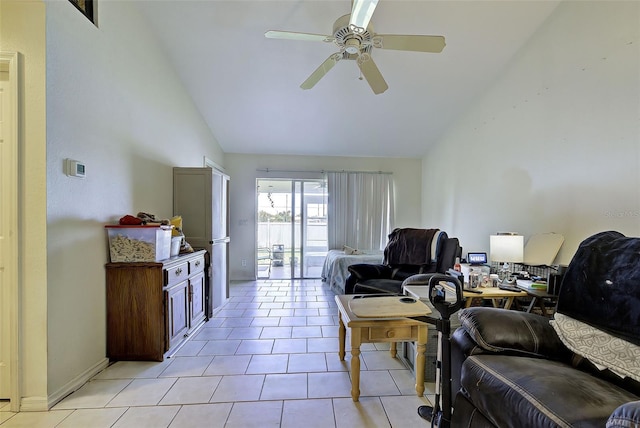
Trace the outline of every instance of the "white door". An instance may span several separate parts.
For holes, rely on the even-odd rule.
[[[17,207],[17,169],[18,165],[17,152],[18,141],[17,136],[17,53],[0,53],[0,399],[12,399],[11,410],[17,409],[16,386],[17,367],[13,362],[17,361],[17,347],[18,291],[17,254],[18,250]]]

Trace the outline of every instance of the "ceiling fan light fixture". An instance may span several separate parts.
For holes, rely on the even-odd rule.
[[[360,45],[361,45],[359,40],[355,38],[352,38],[345,41],[345,49],[347,53],[351,54],[355,54],[359,52],[360,50]]]

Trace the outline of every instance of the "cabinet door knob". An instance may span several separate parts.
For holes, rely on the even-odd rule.
[[[195,266],[197,267],[200,266],[200,262],[201,264],[200,260],[198,260],[195,262]]]
[[[182,269],[180,268],[179,268],[175,270],[175,275],[178,276],[182,273]]]

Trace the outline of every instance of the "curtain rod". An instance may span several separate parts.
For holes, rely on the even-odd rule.
[[[323,173],[321,174],[330,173],[358,173],[381,174],[385,174],[392,175],[392,172],[376,171],[361,171],[339,170],[291,170],[275,169],[265,168],[261,169],[259,168],[255,170],[259,172],[273,173],[277,172],[286,173]]]

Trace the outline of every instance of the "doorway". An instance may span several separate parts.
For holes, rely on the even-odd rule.
[[[10,411],[19,411],[19,372],[18,363],[19,359],[18,342],[19,299],[18,286],[19,279],[18,268],[19,237],[18,220],[18,99],[18,54],[0,52],[0,143],[0,213],[0,400],[10,399]]]
[[[257,226],[256,253],[256,275],[258,279],[289,279],[320,278],[324,260],[328,250],[327,215],[327,206],[328,198],[326,180],[322,179],[257,179],[257,203],[256,222]]]

